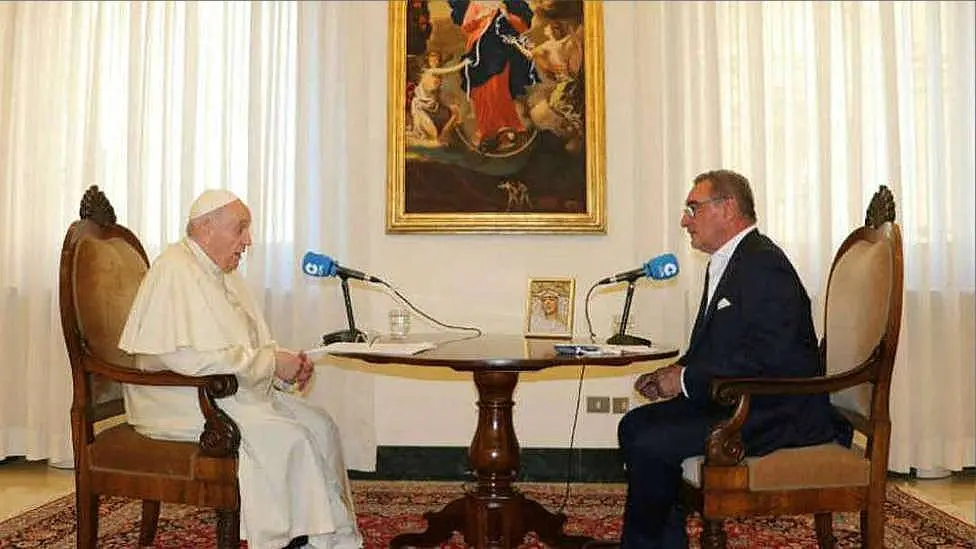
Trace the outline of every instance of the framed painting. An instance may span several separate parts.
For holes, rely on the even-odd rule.
[[[526,316],[525,337],[571,338],[573,334],[573,328],[575,293],[575,281],[571,278],[533,278],[529,280],[526,308]]]
[[[387,233],[602,233],[606,231],[605,205],[603,35],[601,2],[574,0],[398,0],[389,2],[389,70],[387,182]]]

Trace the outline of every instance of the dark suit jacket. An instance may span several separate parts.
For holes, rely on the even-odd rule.
[[[710,400],[710,382],[716,377],[797,377],[823,375],[811,313],[810,300],[793,266],[780,248],[756,229],[742,239],[732,255],[707,309],[697,318],[687,352],[677,361],[685,367],[684,380],[691,401],[708,413],[716,413],[717,405]],[[829,441],[835,437],[828,395],[752,397],[748,417],[742,432],[747,454],[762,455],[780,447],[809,445]]]

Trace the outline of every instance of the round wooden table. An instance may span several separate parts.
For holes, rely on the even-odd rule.
[[[390,363],[430,367],[441,367],[472,373],[479,394],[477,427],[468,451],[469,465],[476,475],[477,483],[463,495],[438,511],[424,514],[428,526],[425,532],[400,534],[391,543],[391,547],[434,547],[449,539],[455,531],[461,532],[468,544],[479,549],[519,547],[528,532],[533,532],[550,547],[580,547],[592,538],[563,534],[566,515],[548,511],[543,506],[520,493],[514,485],[518,474],[520,449],[513,421],[513,395],[521,372],[537,371],[558,366],[624,366],[634,362],[668,358],[678,355],[678,350],[650,347],[638,354],[587,356],[562,355],[555,352],[552,344],[567,342],[563,340],[528,339],[521,336],[496,336],[441,342],[436,348],[410,356],[396,356],[354,352],[333,354],[372,363]],[[422,340],[424,336],[413,336],[411,340]]]

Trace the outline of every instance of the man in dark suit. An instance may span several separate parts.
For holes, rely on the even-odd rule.
[[[694,248],[711,255],[700,308],[686,352],[673,364],[639,377],[634,388],[652,402],[625,414],[618,428],[619,445],[628,476],[628,491],[621,545],[626,549],[683,548],[688,545],[685,529],[685,514],[676,504],[683,459],[704,453],[707,434],[715,423],[730,416],[731,410],[711,402],[709,384],[717,377],[795,377],[823,375],[818,357],[817,341],[812,322],[810,300],[793,266],[780,248],[757,229],[753,195],[747,178],[731,171],[721,170],[699,174],[686,200],[681,225],[688,233]],[[747,455],[761,455],[782,447],[820,444],[836,437],[827,395],[754,397],[742,433]]]

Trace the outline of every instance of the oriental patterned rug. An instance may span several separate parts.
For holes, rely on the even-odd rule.
[[[461,493],[461,483],[434,482],[353,481],[359,524],[366,541],[366,549],[384,548],[396,533],[424,530],[423,512],[438,509]],[[885,547],[912,549],[976,548],[976,528],[961,521],[893,486],[888,486]],[[623,485],[591,484],[573,484],[567,501],[565,484],[520,484],[524,492],[554,511],[564,504],[569,518],[565,531],[605,539],[618,538],[624,494]],[[0,524],[0,549],[69,549],[75,547],[73,496],[67,496]],[[729,522],[725,525],[729,535],[729,546],[735,548],[815,548],[816,544],[811,517],[779,517]],[[155,548],[214,548],[215,517],[212,511],[183,506],[163,504]],[[137,546],[140,506],[138,502],[109,497],[100,507],[101,513],[99,549],[133,548]],[[857,515],[841,514],[834,517],[834,531],[840,548],[860,548]],[[450,542],[441,546],[445,549],[459,549],[465,546],[457,534]],[[523,547],[536,549],[544,547],[530,535]],[[689,525],[695,538],[700,529],[700,522],[693,518]]]

